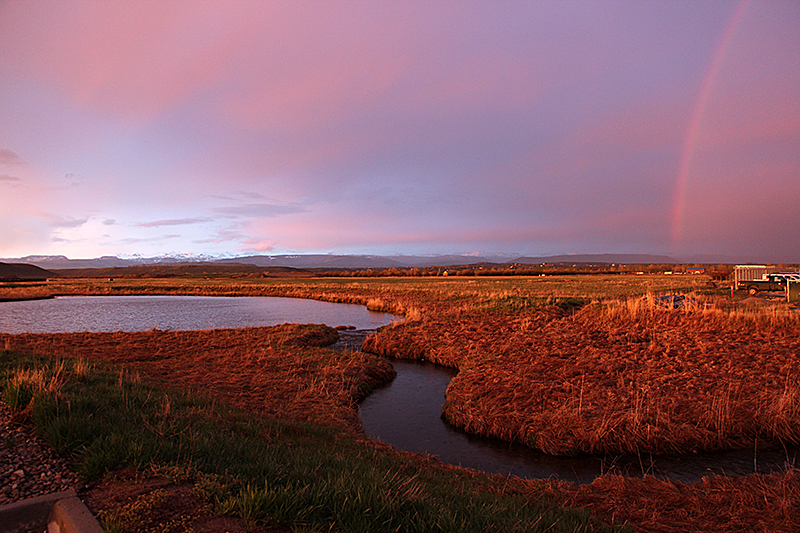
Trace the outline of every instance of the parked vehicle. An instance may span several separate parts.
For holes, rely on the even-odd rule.
[[[794,282],[800,282],[800,273],[794,272],[781,272],[778,267],[759,265],[737,265],[734,270],[734,287],[738,290],[747,290],[750,295],[754,296],[761,292],[773,292],[777,291],[784,292],[789,281]]]

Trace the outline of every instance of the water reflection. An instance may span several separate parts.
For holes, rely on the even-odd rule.
[[[152,329],[171,330],[192,330],[276,325],[286,323],[314,323],[332,326],[350,325],[360,329],[375,329],[399,318],[394,315],[369,311],[362,305],[334,303],[307,299],[275,297],[158,296],[79,296],[40,300],[0,302],[0,333],[32,333],[134,331],[144,331]]]
[[[361,422],[368,436],[405,451],[430,454],[446,463],[485,471],[529,478],[545,478],[554,477],[580,483],[589,483],[601,474],[611,472],[634,476],[646,474],[688,482],[695,482],[708,475],[721,474],[737,476],[758,472],[764,473],[783,469],[787,461],[794,464],[798,450],[751,450],[686,456],[590,457],[571,458],[550,456],[535,452],[524,446],[470,435],[447,424],[440,417],[444,401],[444,393],[455,372],[429,363],[393,360],[392,364],[397,372],[397,378],[365,399],[360,408]]]

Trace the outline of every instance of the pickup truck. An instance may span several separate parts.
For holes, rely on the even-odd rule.
[[[785,292],[788,281],[800,283],[800,273],[771,273],[766,275],[761,279],[754,279],[741,282],[740,288],[745,288],[751,296],[755,296],[760,292]]]

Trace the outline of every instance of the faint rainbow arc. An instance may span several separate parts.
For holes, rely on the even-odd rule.
[[[734,34],[740,23],[743,14],[750,0],[741,0],[728,21],[713,55],[711,63],[703,80],[699,95],[694,105],[693,111],[682,146],[680,163],[676,181],[671,218],[671,230],[670,234],[672,247],[674,250],[681,241],[684,215],[686,191],[689,173],[707,103],[710,97],[715,80],[730,45]]]

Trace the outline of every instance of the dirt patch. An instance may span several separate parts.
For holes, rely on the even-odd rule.
[[[241,519],[216,515],[211,504],[199,495],[193,482],[170,483],[162,476],[146,476],[129,470],[109,475],[91,486],[81,495],[86,505],[105,527],[121,533],[189,533],[199,531],[211,533],[276,533],[290,531],[284,528],[273,528],[245,522]]]

